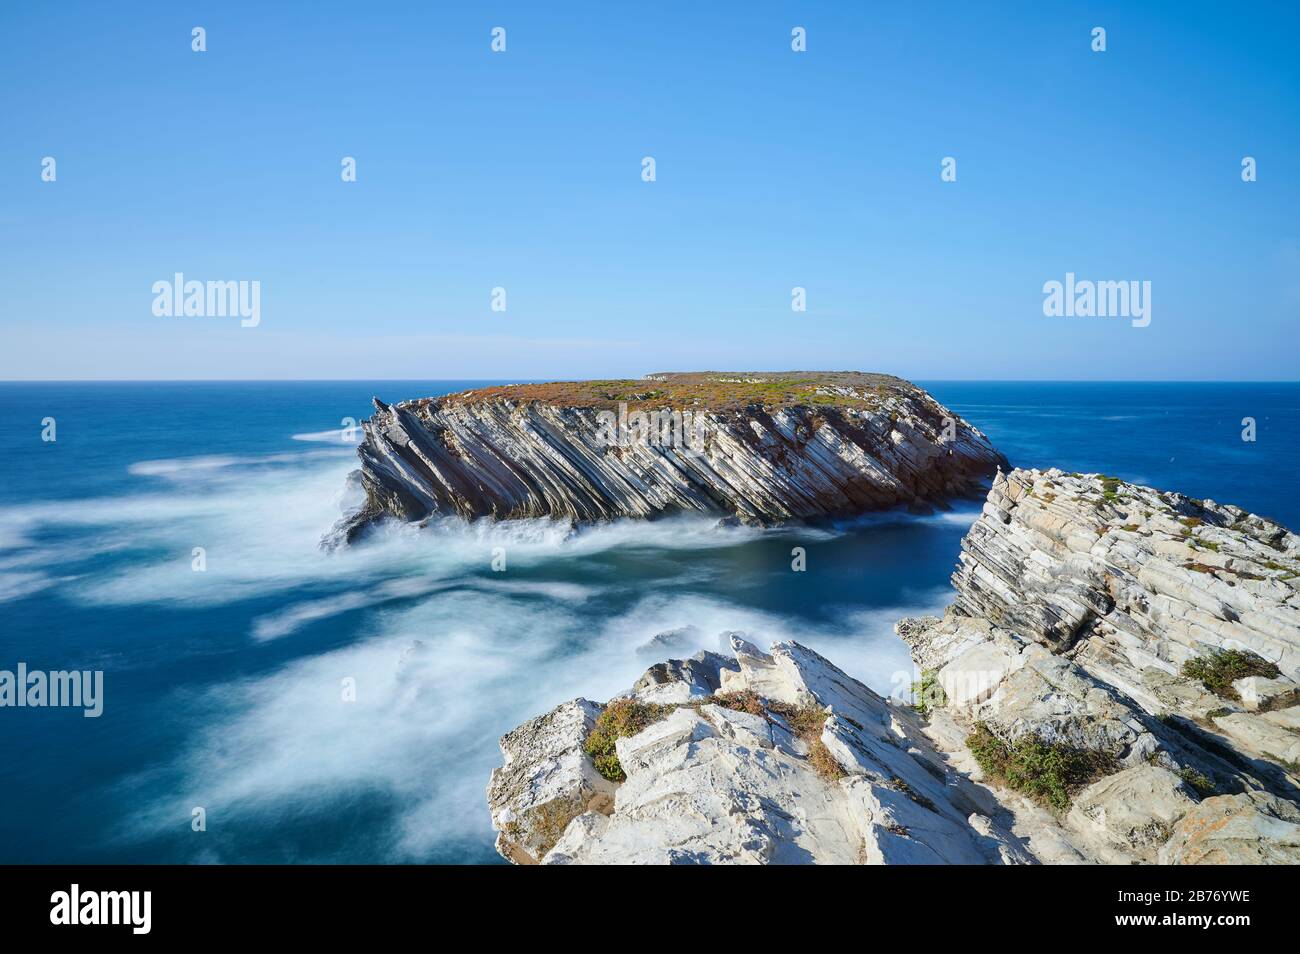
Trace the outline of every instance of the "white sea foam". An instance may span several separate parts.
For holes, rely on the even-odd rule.
[[[968,527],[980,516],[982,504],[966,500],[959,500],[952,503],[949,510],[936,509],[926,514],[915,514],[901,507],[883,511],[868,513],[849,519],[835,522],[831,534],[836,535],[851,531],[872,528],[895,527],[934,524]]]
[[[663,628],[690,623],[698,628],[704,648],[715,648],[721,631],[741,629],[764,647],[774,640],[796,639],[820,651],[885,693],[913,677],[905,647],[887,632],[896,617],[928,607],[881,610],[819,626],[777,614],[757,612],[724,600],[693,596],[652,595],[591,631],[560,599],[529,603],[483,590],[447,589],[404,609],[380,613],[369,628],[375,635],[349,647],[297,661],[266,677],[220,687],[207,698],[216,720],[181,758],[182,790],[151,806],[142,819],[146,829],[171,825],[179,806],[202,803],[213,816],[245,816],[271,825],[279,813],[324,810],[342,793],[372,791],[391,797],[401,806],[388,837],[378,848],[384,860],[418,860],[449,840],[491,838],[482,792],[491,769],[500,763],[496,737],[522,721],[576,695],[603,700],[630,686],[645,667],[635,648]],[[356,702],[343,702],[340,689],[345,678],[355,679]]]
[[[338,443],[347,446],[354,446],[360,443],[364,436],[364,432],[360,426],[348,428],[337,428],[324,431],[300,433],[292,435],[292,440],[307,442]]]
[[[274,465],[281,464],[297,464],[318,459],[355,459],[354,455],[347,447],[336,450],[319,450],[250,456],[244,455],[212,455],[143,461],[129,465],[128,472],[138,476],[161,477],[174,479],[203,478],[210,476],[212,472],[230,468]]]
[[[207,689],[197,701],[186,687],[176,689],[176,712],[200,707],[203,730],[165,763],[147,768],[180,784],[150,785],[151,774],[133,780],[144,810],[120,836],[128,842],[168,831],[197,804],[213,818],[237,818],[271,826],[363,793],[380,793],[399,805],[386,838],[357,845],[348,860],[419,860],[450,839],[471,838],[486,846],[490,833],[482,790],[499,757],[495,739],[505,730],[578,694],[601,701],[630,686],[647,665],[636,649],[661,631],[692,625],[703,648],[716,649],[720,632],[739,629],[760,645],[791,639],[807,644],[881,692],[891,692],[911,669],[905,648],[890,630],[897,617],[938,608],[939,594],[920,605],[842,614],[821,622],[751,608],[698,590],[726,562],[693,556],[701,551],[742,547],[772,536],[823,541],[867,526],[911,522],[958,524],[973,518],[975,508],[920,517],[896,512],[817,530],[762,531],[693,516],[653,522],[617,521],[576,531],[568,522],[541,519],[506,522],[439,520],[423,530],[390,521],[360,545],[330,554],[318,550],[319,535],[339,516],[340,489],[355,459],[328,453],[158,461],[134,473],[159,480],[159,491],[127,497],[37,504],[0,511],[0,538],[25,541],[47,532],[73,532],[78,542],[71,550],[15,549],[13,592],[32,587],[91,606],[221,606],[254,597],[280,597],[283,604],[228,635],[252,653],[273,641],[304,633],[315,622],[357,612],[353,643],[327,652],[302,656],[264,675]],[[83,558],[71,580],[59,564],[98,549],[130,548],[101,563]],[[621,577],[614,554],[644,561],[651,578]],[[510,570],[492,574],[493,548],[504,548]],[[192,548],[204,547],[206,571],[192,570]],[[356,702],[341,700],[344,678],[355,679]]]
[[[24,599],[63,582],[67,579],[38,572],[21,572],[5,571],[0,573],[0,603]]]
[[[846,612],[826,623],[812,623],[801,617],[760,611],[728,601],[696,595],[651,594],[627,611],[608,620],[605,629],[606,638],[623,648],[628,659],[637,659],[636,650],[657,634],[670,630],[686,630],[697,635],[691,650],[730,651],[722,633],[738,632],[764,650],[774,642],[796,641],[816,650],[846,671],[882,694],[889,694],[901,679],[900,673],[910,674],[913,669],[906,646],[892,634],[893,623],[903,616],[936,612],[941,608],[943,595],[936,591],[934,598],[915,605]],[[673,656],[689,650],[674,650]]]
[[[13,550],[29,546],[31,542],[29,537],[23,531],[21,525],[17,522],[8,523],[0,519],[0,551]]]
[[[380,614],[372,629],[380,634],[352,646],[292,663],[270,676],[215,689],[206,701],[216,720],[181,758],[182,791],[152,805],[142,818],[146,830],[168,826],[178,804],[203,804],[210,813],[272,819],[281,811],[302,812],[325,806],[342,793],[371,790],[396,798],[403,807],[396,824],[391,860],[419,857],[444,839],[462,836],[486,837],[487,824],[482,791],[496,755],[495,736],[553,702],[552,692],[576,690],[576,675],[601,657],[599,642],[573,656],[565,643],[575,620],[559,606],[527,608],[509,597],[462,591],[446,593],[403,610]],[[343,679],[355,679],[356,702],[342,701]]]
[[[362,608],[380,605],[387,602],[429,595],[446,589],[455,584],[428,578],[406,578],[379,582],[365,589],[350,591],[339,595],[297,603],[277,612],[254,621],[252,636],[259,641],[274,639],[291,634],[307,624]]]

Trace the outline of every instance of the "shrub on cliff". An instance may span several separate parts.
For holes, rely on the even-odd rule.
[[[835,781],[843,777],[847,774],[834,757],[827,746],[818,738],[809,745],[808,759],[809,763],[817,774],[829,781]]]
[[[611,701],[599,716],[584,745],[584,751],[590,756],[597,771],[605,778],[617,782],[622,782],[627,778],[617,757],[615,744],[617,739],[632,736],[665,717],[673,710],[673,706],[641,702],[627,697]]]
[[[808,760],[814,771],[827,780],[834,781],[847,775],[821,739],[823,726],[829,714],[827,710],[816,704],[798,706],[776,702],[768,702],[769,711],[785,720],[792,732],[808,746]]]
[[[1012,743],[1003,742],[983,722],[975,724],[975,730],[966,740],[966,745],[989,780],[1026,795],[1061,812],[1069,808],[1071,797],[1075,792],[1114,770],[1114,760],[1103,753],[1076,748],[1062,743],[1046,742],[1030,734]]]
[[[724,707],[764,717],[771,721],[774,716],[780,717],[795,735],[808,746],[807,758],[813,769],[824,778],[831,781],[844,777],[846,773],[822,741],[821,732],[829,713],[819,705],[813,704],[797,706],[784,703],[764,700],[751,690],[742,690],[737,692],[719,693],[707,700]]]
[[[828,712],[819,705],[811,704],[799,706],[778,702],[768,702],[768,708],[770,712],[783,718],[794,734],[809,744],[820,736]]]
[[[702,701],[702,704],[711,703],[729,709],[767,718],[767,711],[761,698],[754,691],[746,689],[732,692],[720,692]]]
[[[1192,788],[1203,798],[1218,794],[1218,787],[1210,778],[1203,773],[1191,767],[1182,767],[1178,773],[1179,777]]]
[[[914,700],[914,707],[919,714],[923,716],[928,715],[930,709],[946,706],[948,701],[944,690],[937,678],[936,672],[932,669],[922,670],[922,678],[912,684],[912,692]]]
[[[1252,652],[1232,649],[1215,650],[1206,656],[1199,656],[1186,662],[1182,669],[1183,675],[1201,681],[1206,689],[1221,697],[1239,701],[1239,695],[1232,685],[1235,680],[1252,676],[1271,678],[1277,677],[1281,672],[1276,665]]]

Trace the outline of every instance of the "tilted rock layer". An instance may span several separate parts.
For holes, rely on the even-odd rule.
[[[505,766],[495,771],[487,793],[502,855],[524,863],[1006,863],[1030,860],[1015,839],[986,814],[999,806],[986,792],[945,771],[911,709],[893,706],[814,652],[796,643],[777,644],[769,654],[733,635],[733,659],[703,652],[693,659],[694,676],[680,666],[652,669],[630,697],[663,699],[665,686],[678,686],[677,703],[643,731],[617,741],[617,756],[626,775],[610,799],[591,799],[595,787],[582,748],[584,733],[554,731],[552,725],[577,725],[580,714],[598,713],[605,707],[579,698],[501,738]],[[764,700],[758,712],[734,708],[747,693]],[[721,685],[720,695],[708,693],[709,685]]]
[[[1099,754],[1121,769],[1078,792],[1060,826],[1035,823],[1028,800],[1002,791],[1003,802],[1022,820],[1012,826],[1042,860],[1093,860],[1111,863],[1300,863],[1300,707],[1295,706],[1300,655],[1300,539],[1283,527],[1237,508],[1158,491],[1103,476],[1020,470],[996,478],[982,514],[963,541],[960,565],[952,578],[958,597],[943,618],[903,620],[897,630],[943,695],[925,730],[951,761],[979,779],[982,773],[963,740],[978,725],[1009,745],[1029,737]],[[1277,676],[1238,679],[1221,695],[1184,673],[1185,664],[1227,651],[1245,652],[1277,667]]]
[[[1172,672],[1207,650],[1224,647],[1250,650],[1273,662],[1292,680],[1300,674],[1300,538],[1280,525],[1237,508],[1194,499],[1096,475],[1071,475],[1056,471],[1017,470],[994,481],[981,517],[963,540],[960,566],[953,577],[958,607],[968,615],[985,618],[1061,652],[1084,635],[1126,656],[1138,668],[1153,666]]]
[[[570,863],[1300,863],[1300,708],[1295,677],[1300,638],[1296,584],[1300,541],[1284,528],[1241,510],[1095,476],[1018,470],[996,478],[982,514],[967,536],[954,582],[958,598],[944,616],[902,620],[897,628],[923,674],[920,708],[881,697],[799,643],[777,644],[768,652],[729,634],[730,655],[707,653],[652,666],[626,697],[653,708],[659,718],[615,745],[625,779],[614,783],[596,773],[582,746],[606,706],[576,699],[502,738],[505,765],[493,775],[489,798],[501,853],[515,862]],[[1092,772],[1047,799],[976,754],[976,739],[990,739],[1009,752],[1027,746],[1085,755]],[[1183,664],[1227,650],[1247,651],[1275,670],[1215,687],[1184,674]]]
[[[910,383],[889,376],[853,373],[784,372],[777,374],[708,373],[655,375],[645,380],[507,386],[387,405],[377,399],[359,448],[367,504],[337,529],[345,540],[385,513],[411,522],[437,515],[507,518],[550,516],[584,521],[688,512],[728,515],[756,523],[851,515],[901,504],[924,504],[982,489],[1003,459],[983,434]]]

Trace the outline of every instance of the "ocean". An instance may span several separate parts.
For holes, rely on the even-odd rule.
[[[248,383],[0,383],[0,670],[104,670],[103,715],[88,719],[76,708],[0,708],[0,863],[496,862],[484,793],[501,732],[578,694],[601,700],[629,686],[654,658],[638,649],[659,632],[684,628],[698,645],[712,648],[725,631],[741,631],[760,644],[796,638],[885,694],[905,690],[914,673],[892,625],[899,616],[940,612],[950,599],[949,575],[978,503],[967,501],[926,517],[893,511],[814,530],[723,528],[706,518],[614,523],[575,533],[548,521],[390,529],[350,551],[323,554],[316,544],[348,502],[345,477],[356,464],[347,424],[368,416],[372,394],[391,401],[501,382],[381,381]],[[1299,528],[1300,384],[916,382],[988,434],[1014,464],[1100,472],[1247,508]],[[794,546],[807,550],[807,571],[791,572]],[[1246,417],[1254,420],[1255,441],[1242,440]],[[497,549],[507,558],[504,572],[491,567]]]

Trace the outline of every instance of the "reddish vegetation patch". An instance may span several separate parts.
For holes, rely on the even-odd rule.
[[[754,691],[746,689],[738,691],[718,693],[711,697],[710,701],[722,707],[763,717],[767,716],[767,711],[762,699]]]
[[[618,405],[687,409],[734,410],[756,406],[774,408],[796,405],[871,408],[890,395],[905,396],[916,392],[912,384],[893,376],[856,372],[695,372],[651,375],[643,379],[618,379],[509,385],[478,389],[432,399],[432,403],[474,403],[505,399],[521,402],[538,401],[562,406],[616,409]],[[431,403],[430,398],[409,403],[419,406]],[[852,389],[852,394],[836,393],[838,388]]]

